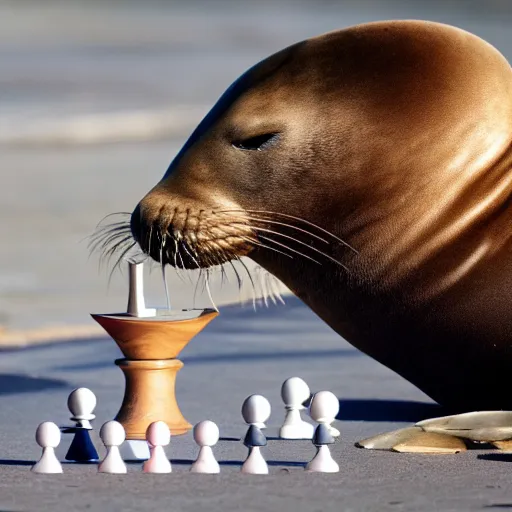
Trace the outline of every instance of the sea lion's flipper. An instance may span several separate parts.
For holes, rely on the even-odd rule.
[[[468,450],[465,443],[459,438],[449,435],[421,431],[393,447],[393,451],[404,453],[442,454],[453,454]]]
[[[512,439],[512,411],[478,411],[456,415],[429,419],[416,423],[416,426],[428,432],[444,434],[472,440],[489,442],[494,441],[500,441]]]
[[[398,444],[405,442],[410,438],[415,436],[422,431],[419,427],[408,427],[390,432],[380,434],[360,441],[355,444],[357,447],[378,450],[390,450]]]

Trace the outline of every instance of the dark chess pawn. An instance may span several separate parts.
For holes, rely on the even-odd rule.
[[[93,392],[86,388],[77,388],[69,395],[68,402],[68,407],[72,415],[70,419],[76,423],[75,426],[64,430],[65,433],[74,433],[74,437],[67,453],[65,459],[69,461],[86,463],[99,461],[99,457],[95,447],[90,437],[90,431],[92,428],[90,421],[95,418],[93,411],[96,405],[96,398]]]
[[[328,426],[325,424],[319,424],[316,429],[312,441],[317,448],[317,452],[313,459],[306,465],[306,470],[312,472],[334,473],[339,472],[339,466],[333,459],[328,445],[334,443],[334,439],[329,430]]]
[[[251,425],[248,430],[244,439],[244,445],[249,448],[248,456],[241,468],[241,473],[254,474],[268,474],[269,472],[267,464],[261,453],[260,448],[267,445],[267,439],[260,429],[256,425]]]

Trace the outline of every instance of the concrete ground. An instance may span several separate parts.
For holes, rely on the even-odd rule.
[[[222,438],[243,436],[245,429],[240,413],[241,403],[248,394],[261,393],[270,400],[273,410],[267,434],[270,439],[266,455],[270,465],[270,476],[251,476],[238,473],[247,451],[239,441],[221,440],[214,449],[221,466],[221,475],[212,476],[187,473],[197,450],[190,434],[173,438],[168,453],[174,466],[172,475],[145,475],[138,464],[130,464],[127,476],[96,474],[96,466],[64,464],[64,475],[46,476],[31,474],[30,467],[40,454],[33,435],[37,424],[48,419],[60,425],[69,424],[66,402],[68,393],[77,386],[91,387],[98,399],[96,427],[115,416],[120,405],[124,387],[122,374],[112,362],[121,354],[111,339],[55,344],[0,353],[0,511],[120,510],[226,511],[306,511],[373,510],[377,511],[487,510],[512,508],[509,464],[512,456],[489,450],[472,450],[459,455],[432,456],[358,450],[353,444],[364,437],[407,425],[420,419],[440,414],[439,408],[413,386],[344,342],[296,299],[289,298],[286,305],[254,310],[235,306],[221,309],[221,315],[181,353],[185,366],[178,377],[177,396],[184,414],[191,423],[210,418],[219,424]],[[315,452],[308,441],[280,441],[274,439],[284,413],[279,393],[282,380],[295,374],[304,378],[313,390],[330,389],[341,399],[338,427],[342,434],[332,451],[341,468],[339,474],[306,474],[302,468]],[[63,459],[71,438],[65,435],[57,454]],[[95,431],[94,440],[100,445]]]

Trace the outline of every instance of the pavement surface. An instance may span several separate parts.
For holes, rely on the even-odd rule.
[[[510,480],[511,455],[489,450],[472,450],[462,454],[429,456],[370,451],[355,448],[354,443],[362,438],[408,425],[418,420],[442,414],[438,407],[412,385],[350,346],[324,324],[297,299],[289,298],[286,305],[255,310],[238,306],[222,308],[221,313],[181,354],[185,365],[178,376],[177,396],[184,415],[192,424],[207,418],[218,423],[223,438],[214,449],[221,466],[221,475],[195,475],[187,472],[198,451],[190,434],[173,437],[168,452],[174,467],[170,475],[143,475],[140,464],[129,464],[127,476],[97,474],[95,465],[65,464],[63,475],[34,475],[29,469],[41,452],[33,439],[37,424],[48,419],[60,425],[69,424],[66,402],[69,391],[80,386],[90,387],[98,397],[96,428],[116,414],[121,403],[124,387],[123,375],[113,362],[121,353],[110,338],[55,344],[0,353],[0,511],[120,510],[229,511],[307,511],[496,510],[512,508],[512,488]],[[279,391],[283,380],[295,374],[305,379],[313,390],[330,389],[340,398],[340,421],[335,422],[342,434],[331,451],[341,467],[338,475],[307,474],[302,467],[316,453],[310,442],[274,440],[284,413]],[[268,476],[241,475],[239,471],[247,452],[241,442],[228,438],[244,436],[245,428],[239,410],[245,397],[255,392],[265,395],[274,407],[267,429],[269,441],[265,454],[271,468]],[[62,461],[72,436],[65,435],[57,453]],[[93,439],[100,448],[96,430]]]

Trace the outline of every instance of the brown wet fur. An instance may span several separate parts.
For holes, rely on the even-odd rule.
[[[144,237],[153,224],[178,234],[201,229],[212,245],[223,229],[233,229],[226,258],[246,253],[281,280],[335,330],[349,342],[412,382],[439,403],[457,410],[512,408],[511,380],[512,356],[512,260],[510,195],[512,188],[512,70],[499,51],[475,36],[449,26],[419,21],[371,23],[323,35],[291,46],[255,66],[232,85],[192,135],[159,183],[141,202],[132,216],[132,232],[144,249]],[[261,222],[257,224],[295,237],[326,252],[347,267],[348,271],[324,257],[319,265],[295,254],[293,260],[239,237],[226,210],[241,210],[234,216],[246,220],[249,210],[272,211],[309,220],[347,242],[357,253],[332,238],[327,246],[287,227]],[[276,144],[260,152],[236,149],[231,142],[270,132],[281,133]],[[172,212],[177,210],[206,219],[202,228],[172,223]],[[208,248],[203,244],[201,266],[208,266]],[[261,241],[257,232],[245,226],[244,234]],[[288,217],[287,223],[302,226]],[[249,226],[257,221],[243,220]]]

